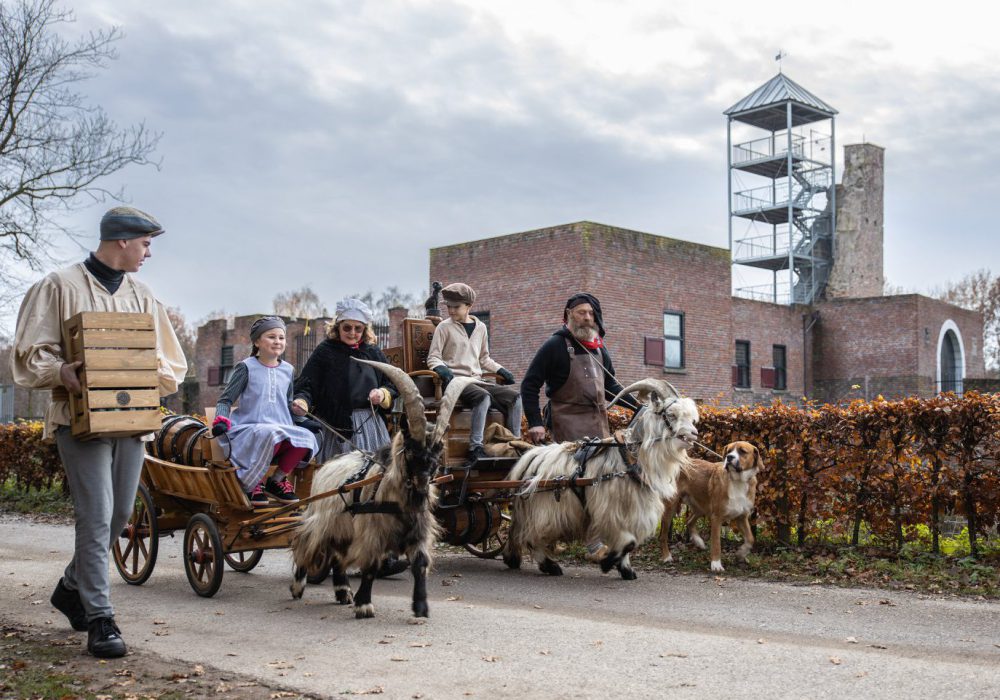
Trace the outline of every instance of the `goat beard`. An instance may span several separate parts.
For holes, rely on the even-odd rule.
[[[571,333],[579,340],[589,342],[595,340],[597,336],[597,329],[593,326],[577,324],[571,318],[567,322],[567,326]]]

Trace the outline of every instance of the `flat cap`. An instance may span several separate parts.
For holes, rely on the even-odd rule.
[[[463,283],[453,283],[444,287],[441,291],[442,296],[446,305],[450,304],[462,303],[472,306],[476,297],[475,291],[469,286]]]
[[[156,236],[165,232],[159,223],[154,217],[142,211],[132,207],[121,206],[110,209],[103,216],[100,223],[100,240],[126,240],[146,236]]]

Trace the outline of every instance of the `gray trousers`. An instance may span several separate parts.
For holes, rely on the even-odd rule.
[[[491,404],[495,406],[505,414],[507,426],[516,438],[520,438],[523,410],[519,391],[512,386],[488,385],[478,385],[474,384],[465,388],[460,397],[462,404],[472,409],[470,432],[470,448],[483,446],[484,434],[487,417]]]
[[[89,622],[98,618],[113,616],[110,595],[109,550],[122,531],[132,512],[144,458],[144,445],[138,438],[110,438],[79,441],[73,437],[68,427],[62,426],[56,432],[56,441],[73,501],[75,520],[75,553],[64,573],[64,586],[78,591]]]

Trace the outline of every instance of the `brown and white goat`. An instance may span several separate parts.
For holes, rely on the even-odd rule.
[[[664,511],[664,500],[673,496],[680,465],[688,460],[686,449],[697,436],[698,410],[693,400],[681,397],[667,381],[646,379],[628,386],[621,395],[638,390],[640,400],[646,404],[637,415],[627,433],[625,450],[635,458],[634,465],[615,444],[600,448],[585,462],[582,474],[578,474],[578,463],[574,457],[580,445],[572,442],[537,447],[524,454],[509,473],[509,480],[531,480],[513,500],[511,529],[503,554],[504,561],[510,568],[520,568],[522,551],[530,551],[543,574],[561,575],[562,570],[553,559],[554,548],[559,541],[602,541],[609,549],[599,565],[605,573],[616,567],[624,580],[634,580],[636,575],[629,562],[630,552],[654,533]],[[576,492],[539,490],[538,482],[571,477],[575,474],[587,478],[606,479]]]
[[[428,617],[426,581],[433,545],[439,535],[439,527],[433,513],[438,495],[432,480],[441,462],[449,418],[463,389],[476,379],[459,377],[450,382],[440,403],[436,423],[428,425],[420,395],[412,380],[405,372],[388,364],[359,360],[380,369],[398,389],[404,405],[406,420],[389,445],[376,452],[366,477],[383,474],[382,482],[362,487],[360,502],[374,505],[367,512],[352,513],[353,493],[309,502],[291,549],[295,570],[291,591],[294,598],[301,598],[307,572],[329,562],[333,563],[333,582],[339,604],[353,603],[356,618],[369,618],[375,616],[370,592],[380,564],[390,555],[404,555],[409,558],[414,579],[412,610],[416,617]],[[365,467],[366,455],[356,451],[333,459],[319,468],[312,482],[312,493],[321,493],[336,489],[357,478]],[[356,594],[352,597],[345,571],[359,567],[362,577]]]

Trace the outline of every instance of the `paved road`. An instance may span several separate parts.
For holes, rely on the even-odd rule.
[[[543,577],[533,570],[509,571],[500,563],[453,555],[440,556],[430,579],[431,618],[415,625],[409,613],[410,578],[375,582],[376,619],[355,621],[351,609],[335,605],[331,586],[309,586],[302,601],[292,601],[287,590],[290,577],[287,551],[269,551],[250,575],[227,571],[220,592],[212,599],[197,598],[185,581],[179,537],[162,540],[156,569],[145,586],[130,587],[114,575],[113,598],[128,643],[179,661],[179,667],[207,664],[329,697],[378,690],[387,698],[509,698],[704,697],[843,698],[1000,698],[1000,603],[929,598],[912,594],[740,581],[727,578],[640,573],[640,580],[628,583],[590,568],[569,568],[562,578]],[[62,626],[65,620],[46,601],[71,550],[72,528],[0,517],[0,619],[26,624]]]

